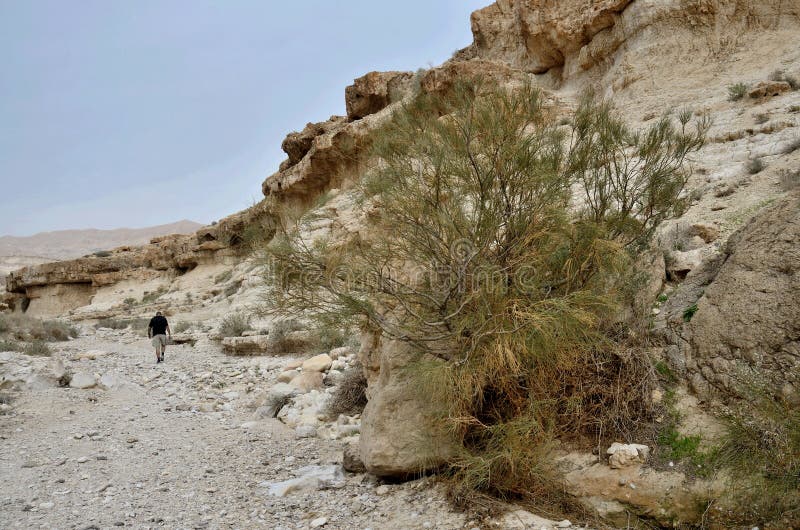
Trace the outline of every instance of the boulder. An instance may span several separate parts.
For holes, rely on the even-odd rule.
[[[681,307],[676,308],[671,320],[680,337],[675,340],[683,356],[694,390],[702,394],[716,395],[718,390],[736,391],[745,382],[740,380],[747,369],[754,371],[746,376],[749,383],[754,377],[774,386],[775,392],[792,401],[800,399],[800,326],[800,197],[796,195],[781,200],[759,213],[729,239],[724,261],[710,284],[705,287],[696,303],[697,309],[688,323],[680,318]]]
[[[324,372],[330,369],[332,364],[332,358],[327,354],[319,354],[304,361],[301,366],[303,371]]]
[[[257,408],[255,414],[258,419],[275,418],[282,408],[291,398],[297,394],[297,388],[291,385],[284,383],[278,383],[270,389],[261,406]]]
[[[328,465],[326,466],[306,466],[295,471],[296,478],[278,482],[263,482],[258,485],[267,489],[267,494],[279,497],[284,497],[292,493],[306,491],[314,491],[322,489],[335,488],[343,486],[345,482],[344,474],[340,466],[336,465]]]
[[[749,90],[748,94],[750,98],[757,99],[768,97],[777,96],[787,92],[791,91],[791,85],[784,81],[761,81]]]
[[[348,118],[357,120],[381,110],[390,104],[401,99],[410,92],[414,75],[410,72],[399,72],[395,71],[383,72],[373,71],[359,78],[355,79],[353,84],[345,88],[345,99]]]
[[[323,382],[324,378],[323,374],[319,372],[303,371],[294,377],[289,384],[300,392],[305,393],[315,389],[319,389],[323,387]]]
[[[480,58],[506,62],[515,67],[535,73],[542,73],[552,68],[564,65],[567,58],[578,54],[596,35],[613,26],[617,22],[618,16],[633,0],[500,0],[472,14],[473,52]]]
[[[222,347],[224,352],[233,355],[256,355],[266,353],[269,348],[269,339],[268,335],[256,335],[252,336],[232,337],[225,337],[222,341]]]
[[[74,374],[71,379],[69,385],[71,388],[82,389],[86,389],[90,388],[95,387],[97,383],[94,375],[90,373],[83,371],[79,371]]]
[[[405,477],[440,467],[455,454],[456,444],[438,423],[436,413],[429,398],[421,393],[411,374],[405,369],[416,357],[409,344],[399,341],[376,338],[371,341],[366,341],[359,355],[368,380],[368,402],[362,416],[360,444],[360,457],[369,472],[378,476]]]
[[[605,451],[609,456],[609,464],[612,469],[617,469],[642,464],[646,462],[649,456],[650,450],[648,446],[639,444],[624,444],[615,442]]]
[[[354,443],[346,443],[343,449],[342,464],[344,470],[353,473],[362,473],[366,472],[366,468],[360,457],[358,444]]]

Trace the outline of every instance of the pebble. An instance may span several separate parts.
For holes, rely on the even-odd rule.
[[[318,528],[323,526],[327,524],[328,520],[327,517],[320,517],[311,521],[310,526],[313,528]]]

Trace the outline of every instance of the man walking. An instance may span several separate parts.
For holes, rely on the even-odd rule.
[[[156,358],[156,365],[164,360],[164,354],[167,341],[167,332],[169,336],[171,340],[171,331],[167,320],[160,311],[150,320],[148,327],[148,338],[152,338],[152,343],[155,348]]]

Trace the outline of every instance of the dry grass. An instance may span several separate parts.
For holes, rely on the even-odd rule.
[[[27,315],[14,313],[0,315],[0,334],[4,334],[13,339],[21,341],[43,341],[52,342],[65,341],[78,336],[78,330],[73,326],[65,322],[56,320],[43,320],[27,316]]]
[[[367,382],[363,372],[363,368],[359,365],[355,365],[344,372],[342,380],[328,402],[325,412],[328,417],[332,419],[336,418],[341,414],[352,416],[362,412],[367,403],[366,392]]]
[[[724,418],[727,425],[727,434],[716,458],[715,466],[728,469],[732,473],[733,481],[720,503],[721,507],[715,514],[715,519],[728,527],[739,525],[753,526],[770,524],[774,528],[796,528],[800,523],[800,406],[783,401],[766,383],[759,382],[758,376],[752,375],[742,379],[739,388],[743,398],[732,406]]]
[[[48,356],[52,353],[50,348],[46,342],[40,341],[34,341],[23,346],[22,352],[28,355],[35,356]]]

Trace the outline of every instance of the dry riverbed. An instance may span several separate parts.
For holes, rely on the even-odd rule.
[[[449,509],[440,490],[427,479],[397,485],[383,484],[370,475],[345,473],[341,468],[343,440],[324,436],[305,437],[276,418],[257,419],[253,412],[259,393],[269,389],[290,357],[229,357],[222,354],[216,344],[202,338],[194,345],[169,346],[164,364],[156,365],[148,340],[130,331],[88,330],[80,338],[58,345],[52,358],[29,357],[19,353],[0,352],[0,376],[7,401],[0,416],[0,470],[3,486],[0,496],[0,528],[282,528],[286,529],[325,528],[486,528]],[[92,388],[81,389],[58,386],[59,358],[68,372],[92,374],[101,384]],[[310,475],[321,475],[278,497],[284,481]]]

